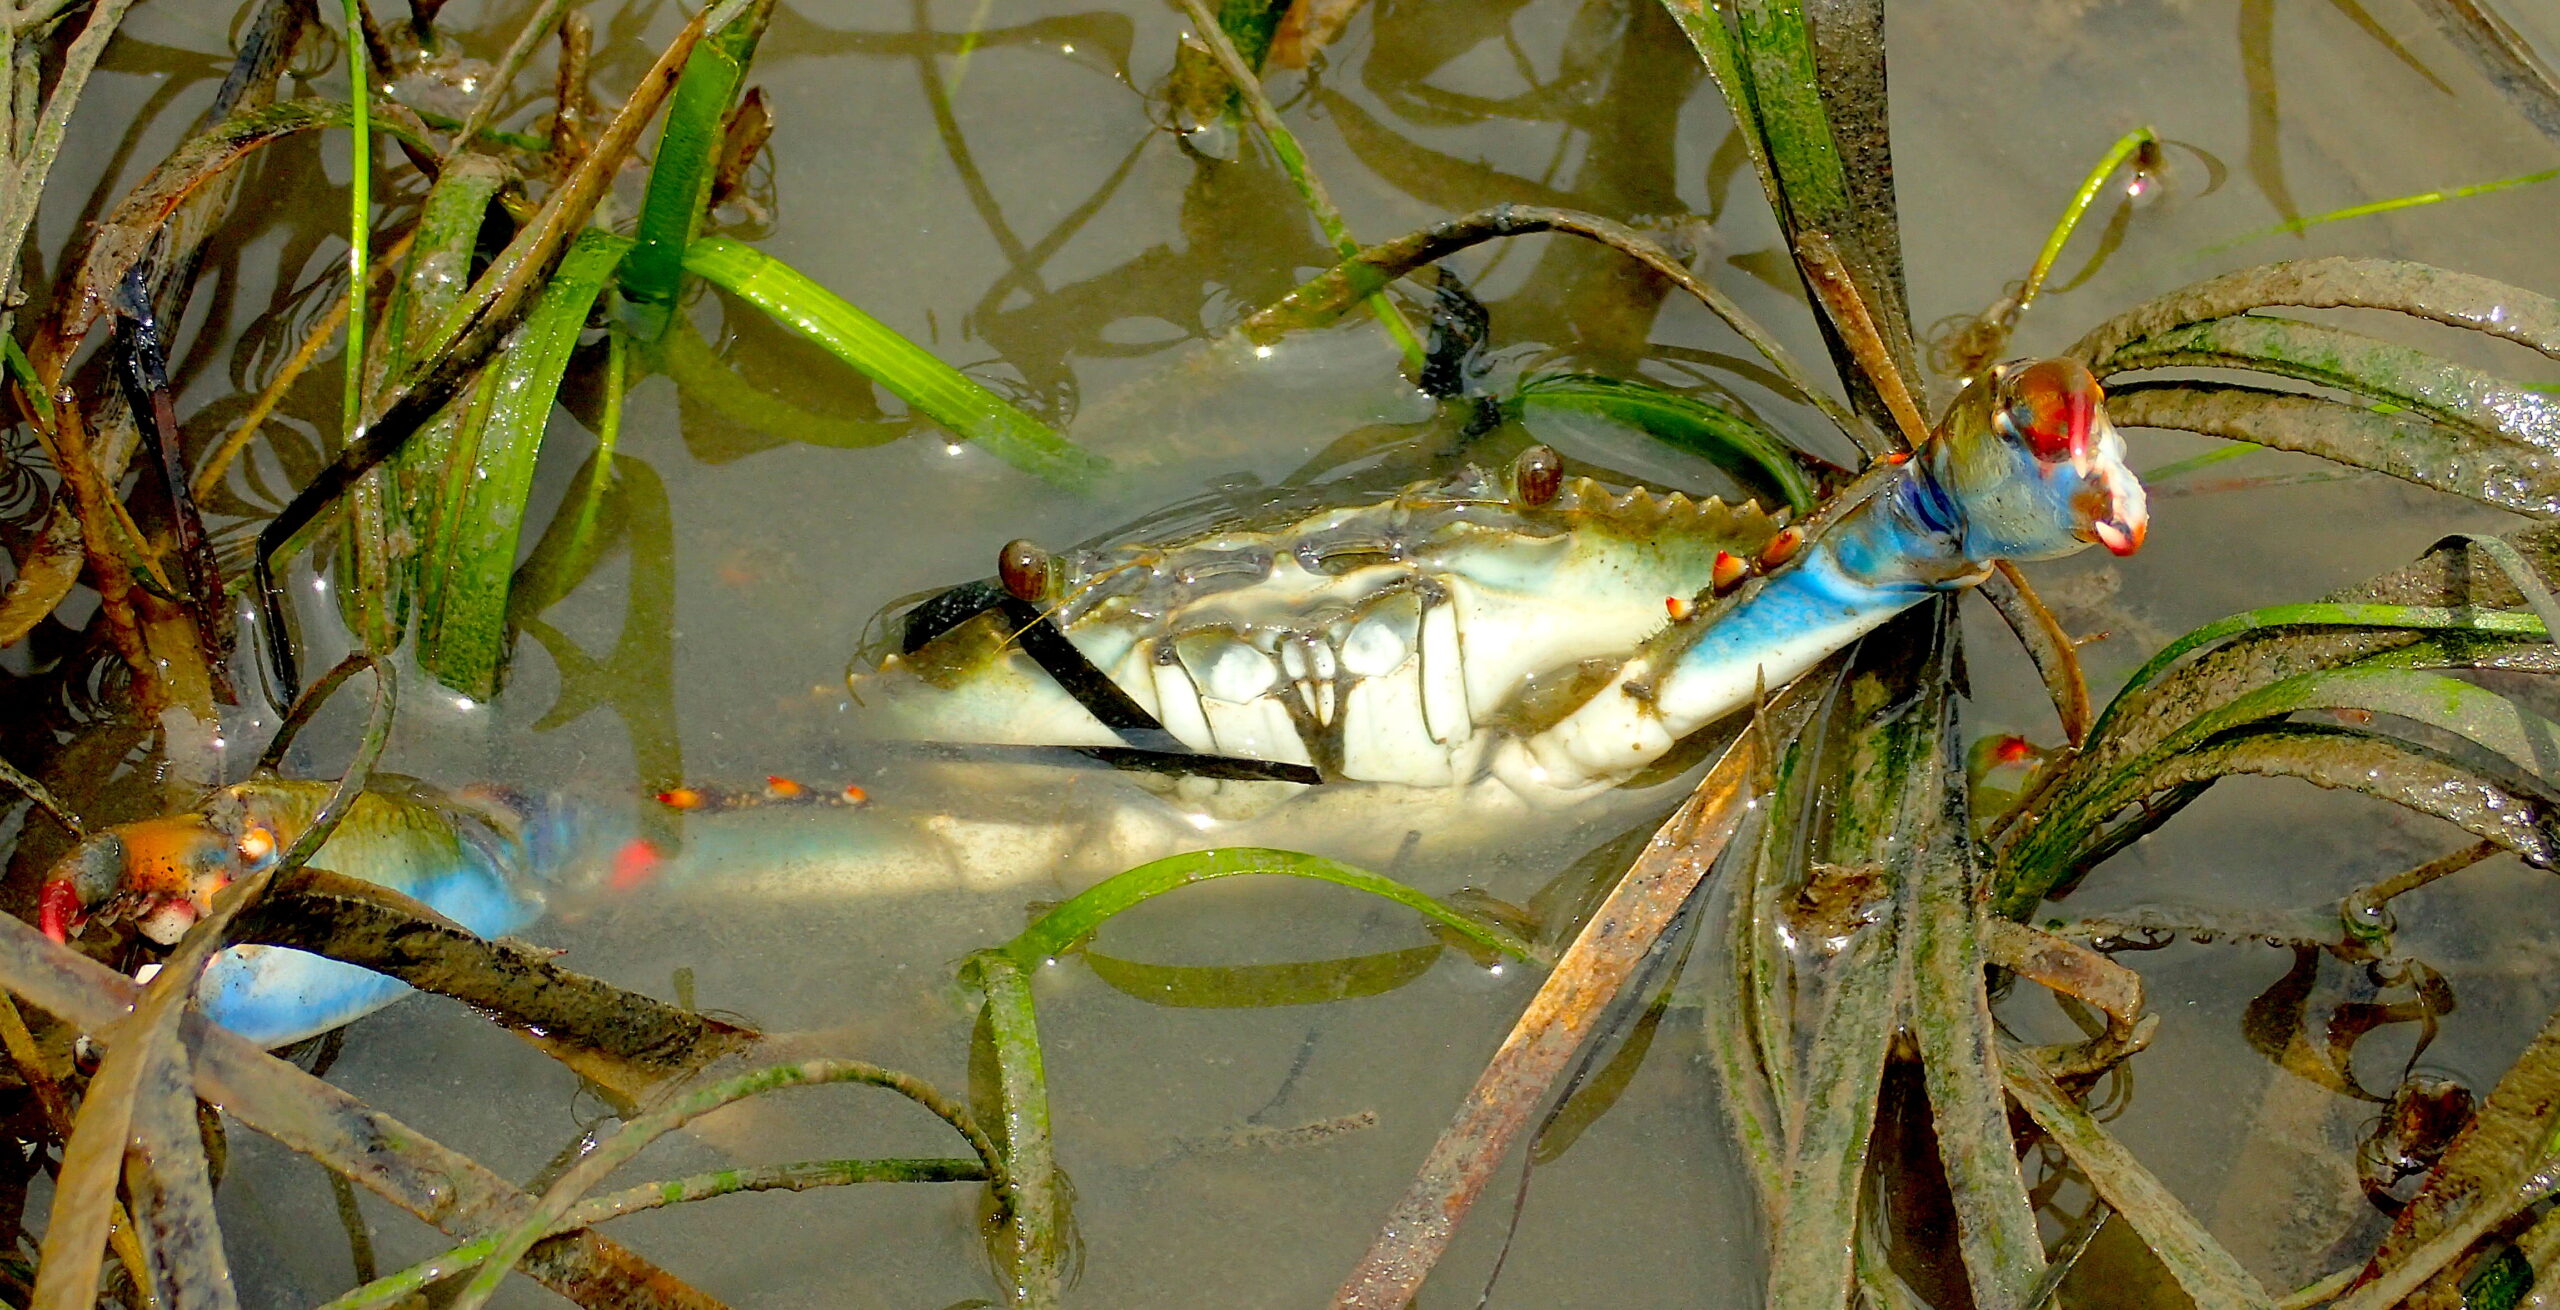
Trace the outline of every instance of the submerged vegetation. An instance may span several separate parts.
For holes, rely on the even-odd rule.
[[[1,1100],[24,1156],[5,1173],[0,1305],[236,1306],[229,1134],[245,1128],[323,1166],[356,1274],[330,1306],[485,1305],[516,1274],[590,1308],[720,1304],[603,1229],[611,1219],[743,1193],[912,1183],[967,1186],[991,1272],[974,1304],[1061,1305],[1085,1268],[1070,1172],[1040,994],[1066,965],[1159,1006],[1229,1009],[1337,1003],[1403,988],[1452,956],[1543,978],[1392,1208],[1380,1203],[1334,1304],[1404,1307],[1462,1232],[1500,1228],[1483,1190],[1524,1154],[1515,1198],[1617,1105],[1666,1023],[1692,1027],[1764,1225],[1728,1277],[1776,1305],[2518,1306],[2560,1272],[2560,1013],[2476,1087],[2421,1065],[2453,989],[2406,934],[2411,894],[2511,856],[2546,874],[2560,858],[2560,729],[2543,712],[2560,658],[2560,404],[2527,377],[2560,377],[2560,300],[2485,276],[2396,259],[2339,254],[2234,267],[2089,321],[2065,353],[2105,382],[2113,421],[2231,443],[2152,473],[2161,484],[2260,449],[2295,452],[2533,522],[2449,536],[2409,565],[2325,596],[2251,608],[2161,643],[2103,700],[2080,659],[2090,625],[2006,564],[1980,588],[2027,658],[1973,657],[1955,596],[1934,597],[1760,701],[1748,726],[1701,745],[1686,801],[1517,906],[1294,850],[1221,845],[1122,870],[983,940],[947,974],[969,1017],[964,1091],[869,1060],[860,1028],[781,1032],[574,972],[387,869],[310,863],[363,850],[395,810],[468,846],[501,809],[378,769],[410,706],[509,698],[524,635],[556,695],[537,729],[613,710],[662,845],[684,812],[752,805],[683,768],[670,482],[623,449],[629,394],[664,376],[705,464],[796,443],[851,461],[922,443],[984,451],[1054,505],[1090,505],[1174,462],[1091,419],[1063,356],[1180,355],[1144,388],[1177,388],[1349,320],[1437,406],[1420,421],[1306,435],[1297,479],[1478,457],[1553,432],[1590,469],[1670,467],[1786,509],[1813,542],[1930,437],[1932,408],[2055,310],[2062,256],[2090,246],[2089,279],[2151,194],[2219,163],[2143,127],[2102,153],[2020,280],[1979,314],[1916,329],[1896,197],[1938,161],[1893,160],[1881,1],[1591,0],[1564,22],[1553,76],[1511,101],[1443,89],[1430,74],[1519,34],[1422,26],[1411,5],[1193,0],[1148,112],[1188,157],[1220,295],[1135,264],[1056,290],[1041,271],[1127,175],[1031,242],[990,218],[1007,270],[966,331],[1005,350],[1043,319],[1078,348],[958,369],[940,326],[904,334],[751,239],[789,193],[767,157],[777,118],[753,71],[782,5],[493,4],[468,34],[439,24],[441,4],[250,0],[216,97],[156,163],[64,171],[63,143],[132,0],[31,0],[0,15],[12,92],[0,109],[7,344],[5,765],[17,826],[0,951]],[[2350,1148],[2371,1221],[2236,1250],[2235,1225],[2292,1223],[2290,1211],[2206,1217],[2109,1125],[2166,1024],[2123,954],[2181,942],[2287,947],[2296,967],[2248,1005],[2248,1042],[2287,1078],[2375,1108],[2375,1131]],[[325,1081],[336,1033],[277,1058],[190,1009],[208,960],[237,944],[299,947],[459,999],[570,1071],[607,1112],[523,1183]],[[2075,918],[2063,898],[2229,778],[2292,778],[2424,815],[2428,857],[2313,905],[2133,906]],[[1592,214],[1575,189],[1424,151],[1307,70],[1361,23],[1369,89],[1426,122],[1633,122],[1592,142],[1671,153],[1680,90],[1710,82],[1733,126],[1707,170],[1713,225],[1668,190],[1651,210]],[[1432,934],[1418,945],[1316,962],[1174,967],[1093,950],[1114,919],[1172,892],[1245,875],[1343,887]],[[835,1124],[919,1121],[935,1145],[620,1180],[643,1150],[727,1106],[840,1082],[908,1101]],[[987,49],[1028,43],[1134,66],[1124,14],[933,24],[919,5],[912,31],[828,38],[917,61],[948,152],[976,188],[950,85]],[[67,894],[83,853],[150,816],[241,816],[214,846],[239,875],[162,923],[135,882]],[[2560,141],[2560,84],[2491,8],[2446,0],[2429,7],[2513,113]],[[1554,281],[1605,286],[1537,358],[1464,287],[1537,236]],[[1390,241],[1354,232],[1297,136],[1316,114],[1435,218]],[[260,213],[327,273],[233,325],[240,247],[219,238]],[[2248,167],[2289,232],[2538,184],[2546,171],[2304,218],[2254,117]],[[2058,745],[1966,725],[1974,683],[2015,666],[2047,695]],[[739,340],[775,328],[815,348],[825,384],[776,385],[696,318],[707,285]],[[267,160],[298,149],[344,178],[327,215],[269,212]],[[436,1253],[385,1273],[360,1191],[436,1230]],[[1289,1129],[1253,1120],[1225,1146],[1299,1147],[1376,1124],[1366,1110]],[[320,719],[357,743],[321,784],[278,776]],[[1650,340],[1675,292],[1709,314],[1730,355]],[[2274,111],[2268,4],[2242,0],[2251,105]],[[1179,349],[1106,337],[1101,310],[1176,327]],[[27,248],[50,214],[94,215],[59,261]],[[1722,280],[1738,271],[1802,319],[1770,326]],[[603,603],[619,624],[599,657],[563,612]],[[1716,241],[1774,223],[1779,258],[1754,264]],[[882,264],[923,236],[845,227]],[[1163,1270],[1165,1300],[1201,1300],[1198,1271]],[[1769,211],[1745,217],[1730,190],[1747,167]],[[230,739],[256,739],[256,768],[229,779]],[[1786,344],[1818,340],[1836,386]],[[2407,1057],[2379,1080],[2362,1045]]]

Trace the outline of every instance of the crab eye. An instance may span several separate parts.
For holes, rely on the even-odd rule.
[[[243,862],[252,869],[260,868],[277,854],[277,843],[273,831],[264,825],[251,826],[241,834],[235,845],[235,850]]]
[[[1039,603],[1050,591],[1055,569],[1053,558],[1036,544],[1024,539],[1018,539],[1006,544],[999,553],[998,570],[1000,583],[1011,595],[1028,602]]]
[[[2025,445],[2040,461],[2051,465],[2085,458],[2102,390],[2093,375],[2077,361],[2060,358],[2038,361],[2003,375],[2003,401],[1993,421],[2005,434]]]
[[[1562,488],[1564,470],[1558,453],[1545,445],[1533,445],[1522,451],[1514,462],[1510,473],[1511,493],[1516,502],[1527,507],[1543,506],[1555,500]]]

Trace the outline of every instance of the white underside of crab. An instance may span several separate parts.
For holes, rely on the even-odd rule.
[[[1480,774],[1487,754],[1512,734],[1504,713],[1536,678],[1575,670],[1586,661],[1621,659],[1666,623],[1665,599],[1684,593],[1673,585],[1534,601],[1467,578],[1442,577],[1426,591],[1397,570],[1380,568],[1372,578],[1325,578],[1362,601],[1286,627],[1207,623],[1147,638],[1098,625],[1068,634],[1080,651],[1186,746],[1201,753],[1296,764],[1317,763],[1310,738],[1339,741],[1338,775],[1345,780],[1438,788],[1461,784]],[[942,741],[1109,745],[1120,740],[1030,659],[1016,655],[960,688],[934,688],[888,667],[860,689],[867,703],[878,696],[878,722],[891,731],[929,732]],[[1285,559],[1274,573],[1299,571]]]

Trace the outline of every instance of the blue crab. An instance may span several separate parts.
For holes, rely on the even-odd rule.
[[[891,732],[943,741],[1074,746],[1121,760],[1218,776],[1441,789],[1494,784],[1536,805],[1572,801],[1618,783],[1661,760],[1680,740],[1724,718],[1929,594],[1978,584],[1998,560],[2049,560],[2095,544],[2130,555],[2145,537],[2147,508],[2094,378],[2073,360],[2004,364],[1965,388],[1932,438],[1816,541],[1759,508],[1566,477],[1551,450],[1533,446],[1505,472],[1469,467],[1368,502],[1281,513],[1266,522],[1221,524],[1177,541],[1104,543],[1053,555],[1016,541],[1000,554],[998,578],[934,596],[906,614],[899,649],[851,678],[856,699]]]
[[[1979,583],[1997,560],[2051,559],[2095,544],[2128,555],[2143,543],[2147,508],[2093,378],[2073,361],[2048,360],[1999,367],[1962,392],[1933,437],[1815,537],[1757,507],[1568,477],[1553,452],[1534,446],[1501,471],[1469,466],[1379,497],[1306,504],[1164,540],[1126,540],[1051,555],[1019,541],[1003,549],[996,578],[943,592],[899,614],[897,649],[851,677],[870,724],[884,735],[988,747],[1068,748],[1163,775],[1187,811],[1033,848],[1025,824],[992,824],[975,839],[949,816],[925,816],[925,844],[884,828],[779,830],[764,842],[690,845],[683,859],[703,881],[768,877],[912,887],[959,870],[1078,856],[1122,868],[1202,831],[1314,791],[1339,803],[1319,824],[1393,844],[1417,814],[1467,804],[1525,811],[1582,803],[1657,766],[1675,747],[1926,596]],[[574,864],[633,872],[619,821],[558,803],[420,790],[367,792],[314,862],[388,885],[486,936],[523,927]],[[73,853],[42,890],[42,927],[60,940],[99,912],[133,918],[154,939],[173,942],[223,883],[276,857],[321,803],[327,784],[263,780],[223,790],[203,811],[100,833]],[[200,995],[214,1019],[272,1045],[350,1021],[407,991],[392,979],[283,948],[237,947],[215,958]],[[680,808],[726,808],[689,791],[663,798]]]

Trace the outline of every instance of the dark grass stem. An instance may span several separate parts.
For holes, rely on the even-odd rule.
[[[481,136],[528,59],[559,23],[571,0],[544,0],[511,41],[488,80],[488,88],[459,125],[443,155],[447,160],[466,149]],[[526,138],[529,144],[505,143],[531,149],[546,148],[549,143]]]
[[[292,388],[348,320],[353,301],[352,294],[342,291],[328,311],[312,326],[299,346],[256,397],[250,408],[200,465],[190,481],[190,493],[200,501],[211,497],[232,464],[256,436]],[[416,233],[405,233],[374,261],[378,268],[396,268],[408,252]]]
[[[1351,253],[1349,258],[1242,320],[1234,330],[1253,345],[1272,345],[1292,331],[1321,326],[1388,283],[1468,247],[1499,238],[1556,231],[1596,242],[1630,257],[1693,296],[1759,353],[1796,393],[1848,434],[1866,433],[1867,426],[1821,389],[1781,342],[1737,303],[1691,271],[1685,262],[1636,229],[1593,214],[1547,206],[1503,204],[1443,221],[1405,236]]]
[[[1346,258],[1358,256],[1361,249],[1319,177],[1310,168],[1301,147],[1269,101],[1254,70],[1246,62],[1204,0],[1181,0],[1184,12],[1193,21],[1197,37],[1208,47],[1266,138],[1282,166],[1335,251]],[[1419,371],[1425,363],[1424,347],[1398,308],[1380,292],[1366,296],[1367,304],[1413,369]]]
[[[64,55],[62,65],[32,133],[28,150],[9,162],[12,173],[4,202],[0,202],[0,267],[0,307],[16,303],[22,260],[18,257],[31,226],[51,168],[60,151],[69,118],[108,43],[135,0],[98,0],[83,28]],[[13,38],[21,41],[33,35],[35,24],[16,27]]]
[[[40,781],[18,769],[4,759],[0,759],[0,785],[16,789],[67,831],[75,840],[86,837],[85,826],[77,813],[56,796]]]
[[[278,770],[291,746],[316,712],[349,677],[360,670],[371,670],[383,677],[377,656],[364,652],[356,652],[347,656],[311,685],[289,710],[275,734],[261,753],[253,769],[255,774],[271,774]]]
[[[2067,740],[2075,748],[2086,738],[2094,713],[2091,693],[2077,653],[2077,645],[2022,572],[2006,560],[1996,563],[1994,575],[1983,584],[1980,592],[2006,622],[2032,660],[2046,686]]]

